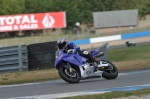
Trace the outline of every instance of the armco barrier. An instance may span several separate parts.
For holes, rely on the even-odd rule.
[[[142,32],[139,32],[127,34],[116,35],[110,36],[101,37],[93,38],[86,39],[80,40],[75,40],[71,42],[74,42],[76,44],[80,45],[94,43],[103,42],[107,42],[117,40],[128,39],[141,37],[150,36],[150,31],[146,31]]]
[[[16,46],[8,47],[0,48],[0,72],[9,71],[19,71],[28,70],[28,65],[27,50],[27,46],[25,45],[18,45],[20,46]]]

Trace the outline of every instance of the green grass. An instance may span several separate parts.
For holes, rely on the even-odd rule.
[[[142,90],[133,91],[121,92],[114,92],[101,94],[93,95],[78,96],[73,97],[59,98],[60,99],[110,99],[122,97],[136,96],[141,97],[143,95],[149,95],[150,93],[150,89],[146,89]]]
[[[115,62],[124,61],[135,60],[146,59],[150,59],[150,46],[138,46],[134,47],[130,47],[118,49],[108,50],[108,54],[109,60]]]
[[[43,70],[36,70],[32,71],[20,72],[4,73],[0,73],[0,85],[6,85],[19,84],[24,83],[35,82],[44,81],[58,79],[59,77],[58,73],[56,69],[47,69]]]

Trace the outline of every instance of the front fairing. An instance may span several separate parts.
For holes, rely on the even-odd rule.
[[[76,66],[80,66],[86,63],[87,59],[83,57],[76,54],[69,54],[65,53],[62,51],[58,53],[60,54],[56,56],[55,66],[57,70],[58,69],[60,65],[64,62],[66,62],[72,64]]]
[[[56,57],[55,62],[55,67],[57,68],[62,62],[63,61],[62,58],[66,56],[65,55],[61,50],[57,50],[55,54],[55,59]]]
[[[81,56],[74,54],[71,54],[67,55],[67,56],[63,58],[63,61],[70,63],[77,66],[81,66],[81,65],[85,64],[87,59]]]

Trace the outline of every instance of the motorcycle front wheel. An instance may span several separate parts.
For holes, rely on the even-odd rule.
[[[102,77],[106,79],[115,79],[118,75],[118,70],[116,66],[112,63],[106,60],[103,61],[109,63],[108,69],[107,67],[106,70],[103,71]]]
[[[58,69],[58,72],[61,78],[67,82],[70,83],[78,83],[80,81],[81,77],[79,71],[76,69],[74,67],[72,72],[69,71],[69,69],[62,66]]]

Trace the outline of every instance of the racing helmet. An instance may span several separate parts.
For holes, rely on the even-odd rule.
[[[60,49],[60,50],[64,48],[68,45],[68,39],[64,37],[62,38],[60,38],[57,42],[58,49]]]

